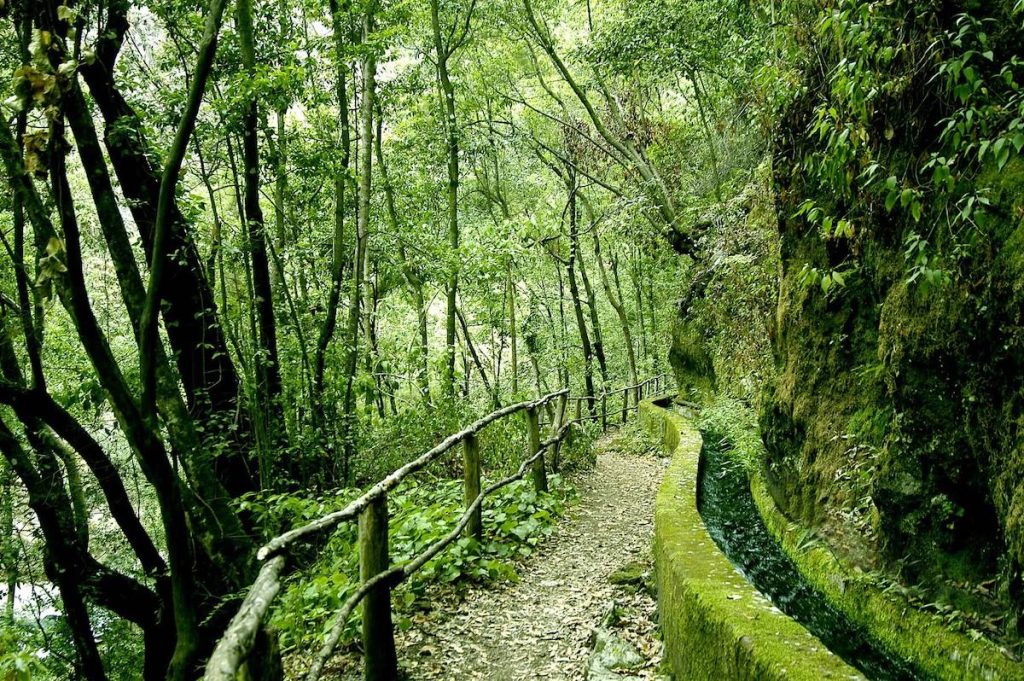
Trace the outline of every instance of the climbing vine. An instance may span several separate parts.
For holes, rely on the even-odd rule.
[[[1002,12],[970,10],[957,14],[951,27],[943,28],[941,3],[894,2],[890,0],[844,0],[822,13],[814,32],[817,56],[829,56],[815,63],[835,63],[827,73],[820,74],[824,87],[811,94],[815,99],[808,133],[809,145],[798,167],[812,197],[801,203],[792,217],[801,218],[827,241],[844,243],[845,258],[827,271],[808,266],[803,275],[805,285],[818,284],[826,295],[844,287],[857,272],[860,249],[871,230],[902,227],[907,281],[927,287],[940,285],[957,275],[958,265],[984,237],[979,227],[993,207],[984,176],[985,169],[1003,170],[1024,148],[1024,65],[1008,36],[1024,24],[1021,2]]]

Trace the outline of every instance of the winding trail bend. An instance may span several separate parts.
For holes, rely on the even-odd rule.
[[[531,679],[584,679],[592,629],[600,624],[613,602],[625,608],[628,617],[642,611],[633,628],[634,642],[649,661],[646,669],[634,673],[642,677],[655,676],[661,645],[654,639],[653,600],[643,592],[630,596],[608,581],[614,571],[632,562],[650,562],[654,500],[664,469],[663,461],[649,454],[622,453],[614,450],[615,435],[610,435],[597,442],[598,454],[596,468],[576,481],[580,496],[552,535],[520,571],[520,581],[496,587],[476,587],[450,612],[437,613],[427,622],[398,637],[399,659],[410,679],[484,679],[500,681]]]

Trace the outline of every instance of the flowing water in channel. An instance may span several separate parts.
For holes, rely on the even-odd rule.
[[[698,484],[698,507],[710,534],[721,549],[746,579],[786,614],[800,623],[821,640],[831,651],[875,681],[908,681],[927,678],[910,664],[889,652],[830,604],[820,592],[806,582],[793,562],[784,552],[764,524],[753,499],[745,472],[727,453],[728,443],[712,434],[705,433]]]

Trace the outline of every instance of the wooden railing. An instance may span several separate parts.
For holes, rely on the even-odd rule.
[[[620,413],[620,423],[626,423],[629,412],[637,410],[640,402],[647,397],[661,394],[667,387],[667,378],[665,374],[660,374],[634,385],[611,390],[603,390],[599,395],[573,397],[569,399],[575,403],[574,423],[582,423],[590,421],[599,421],[604,432],[612,423],[608,418],[618,409]],[[615,405],[621,398],[621,410]]]
[[[372,681],[397,679],[397,661],[392,624],[391,591],[462,535],[481,538],[483,529],[481,512],[484,498],[529,474],[537,491],[547,491],[545,452],[551,450],[553,467],[557,470],[558,450],[573,425],[594,418],[580,413],[580,400],[601,399],[603,428],[607,428],[607,396],[623,393],[622,420],[645,397],[662,388],[662,375],[636,385],[605,393],[597,398],[571,398],[567,388],[535,400],[507,406],[490,413],[382,479],[344,508],[272,538],[257,553],[262,565],[257,576],[208,661],[204,678],[208,681],[234,681],[253,648],[258,633],[280,588],[290,549],[300,541],[307,541],[354,519],[358,522],[359,576],[361,584],[334,616],[331,630],[307,674],[306,681],[316,681],[337,646],[349,616],[359,604],[363,603],[362,628],[365,678]],[[463,447],[464,495],[465,510],[449,533],[415,557],[399,565],[390,565],[387,494],[410,476],[426,467],[460,443]],[[481,489],[481,462],[478,435],[486,426],[518,412],[525,413],[528,432],[528,455],[514,474]],[[550,406],[551,422],[543,425],[539,417],[541,408]],[[568,418],[568,401],[577,400],[576,418]],[[542,441],[542,428],[548,428],[549,437]],[[631,408],[629,396],[635,397]]]

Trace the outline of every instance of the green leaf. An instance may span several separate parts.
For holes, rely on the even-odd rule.
[[[885,203],[885,209],[887,212],[891,212],[896,203],[900,196],[898,192],[894,190],[895,191],[890,191],[886,198]]]
[[[908,188],[902,191],[900,195],[900,203],[901,207],[907,207],[912,201],[914,197],[914,191]]]

